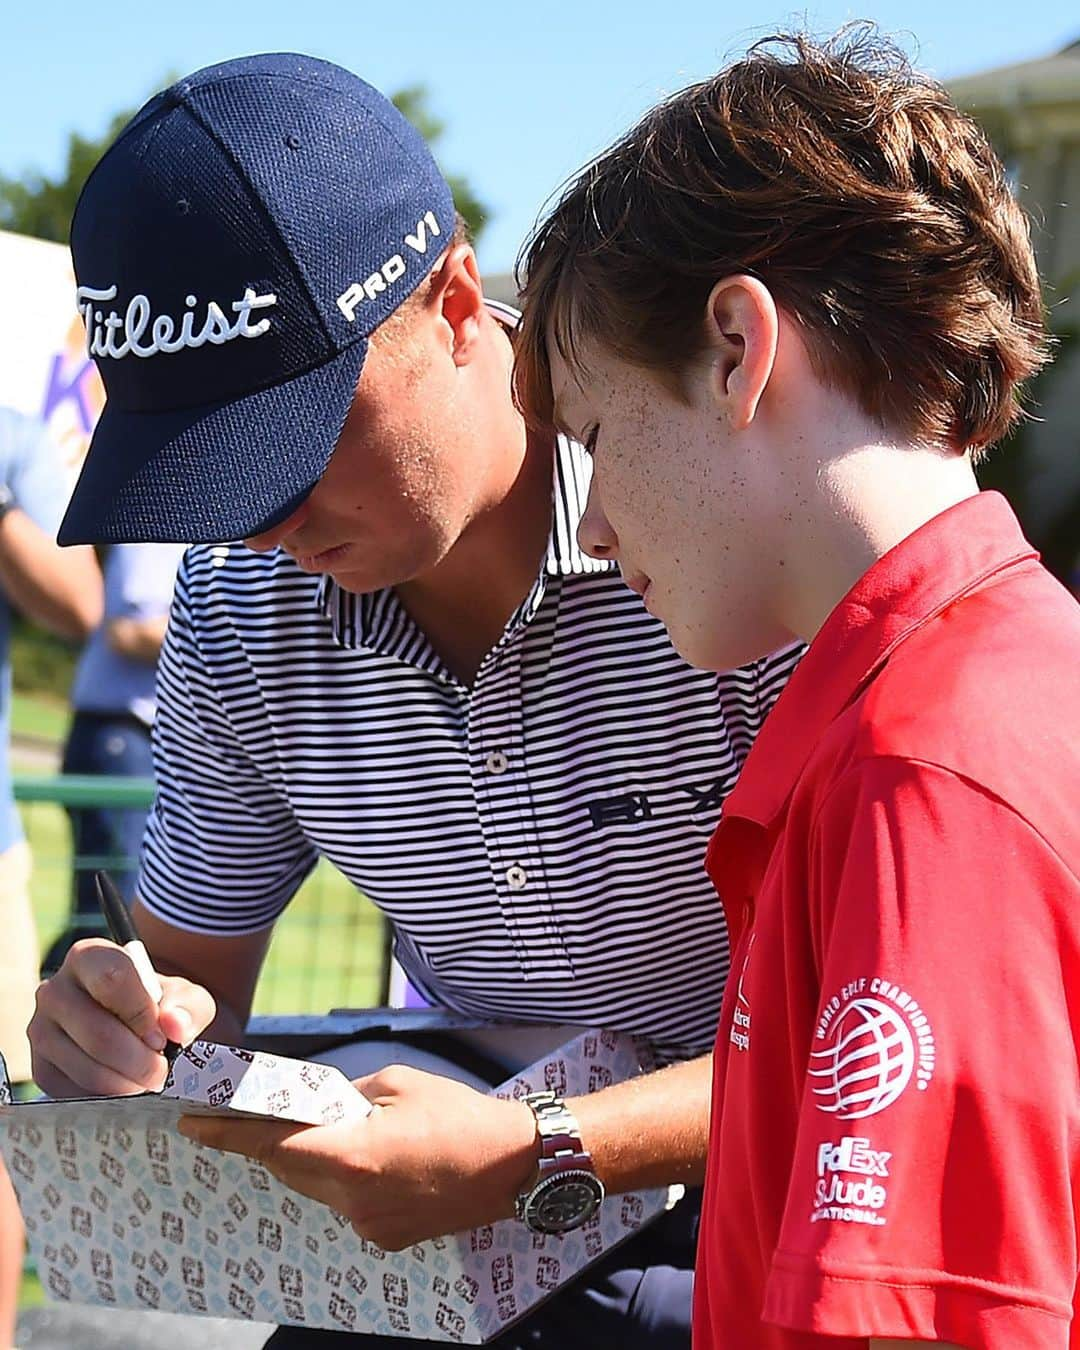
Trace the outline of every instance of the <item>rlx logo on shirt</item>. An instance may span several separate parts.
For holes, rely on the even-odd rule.
[[[650,818],[653,814],[647,793],[635,792],[593,801],[588,804],[589,815],[594,827],[599,828],[609,825],[636,821]]]
[[[729,780],[722,778],[718,778],[713,783],[700,788],[691,786],[683,789],[694,800],[694,811],[716,809],[721,807],[726,796],[729,785]]]
[[[641,792],[631,792],[588,802],[587,807],[592,824],[596,828],[648,819],[654,815],[648,794]],[[679,790],[690,796],[693,802],[693,812],[716,809],[722,805],[728,784],[726,779],[720,778],[702,787],[688,786]]]

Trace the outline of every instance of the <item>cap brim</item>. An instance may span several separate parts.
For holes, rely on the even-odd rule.
[[[325,364],[272,387],[232,400],[164,413],[124,412],[106,403],[58,534],[59,544],[141,542],[226,542],[254,536],[286,518],[314,488],[329,462],[351,404],[368,346],[363,338]]]

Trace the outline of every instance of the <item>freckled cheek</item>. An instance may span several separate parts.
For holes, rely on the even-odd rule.
[[[594,472],[598,490],[605,506],[621,513],[637,515],[648,512],[649,501],[656,484],[655,458],[648,444],[642,444],[640,434],[631,434],[637,428],[621,433],[616,430],[596,458]]]
[[[669,469],[658,456],[651,440],[623,456],[619,456],[611,467],[611,482],[609,493],[613,503],[618,502],[621,511],[647,533],[652,533],[669,511],[672,499],[672,489],[678,485],[672,483]]]

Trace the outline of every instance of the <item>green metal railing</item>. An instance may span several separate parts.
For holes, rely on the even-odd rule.
[[[153,803],[155,788],[153,779],[138,777],[117,777],[61,774],[57,775],[17,775],[14,780],[14,794],[18,802],[50,802],[65,807],[139,808],[148,809]]]
[[[278,921],[256,993],[255,1012],[264,1014],[322,1012],[332,1007],[372,1005],[381,1001],[384,991],[386,956],[385,926],[377,910],[325,860],[317,866]],[[73,855],[68,810],[84,808],[149,809],[155,792],[152,779],[22,774],[14,776],[14,791],[35,862],[31,891],[43,952],[71,925],[75,869],[119,868],[133,865],[128,857]]]
[[[154,800],[155,786],[153,778],[133,777],[111,777],[84,775],[18,775],[14,781],[14,795],[18,803],[49,803],[64,808],[138,809],[148,811]],[[97,855],[81,853],[71,858],[72,881],[76,871],[124,869],[131,865],[131,860],[124,854]]]

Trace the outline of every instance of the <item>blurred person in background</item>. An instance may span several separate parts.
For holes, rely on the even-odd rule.
[[[107,549],[104,560],[105,609],[103,623],[93,632],[78,661],[70,694],[73,716],[63,753],[63,774],[153,778],[151,732],[156,706],[156,667],[167,625],[176,573],[185,546],[172,544],[119,544]],[[148,807],[69,807],[75,859],[72,926],[51,948],[42,965],[47,970],[58,968],[73,940],[101,933],[103,923],[93,882],[94,868],[107,866],[129,904],[133,900],[138,860]]]
[[[0,934],[0,1045],[11,1084],[19,1085],[30,1080],[31,1069],[26,1027],[32,1013],[38,977],[39,951],[29,892],[30,856],[13,795],[8,758],[11,690],[10,637],[13,610],[65,639],[82,642],[101,619],[103,604],[102,578],[92,550],[86,546],[62,551],[54,541],[65,502],[65,470],[57,447],[40,423],[10,409],[0,407]],[[23,1253],[22,1225],[13,1191],[0,1162],[0,1346],[11,1345]]]

